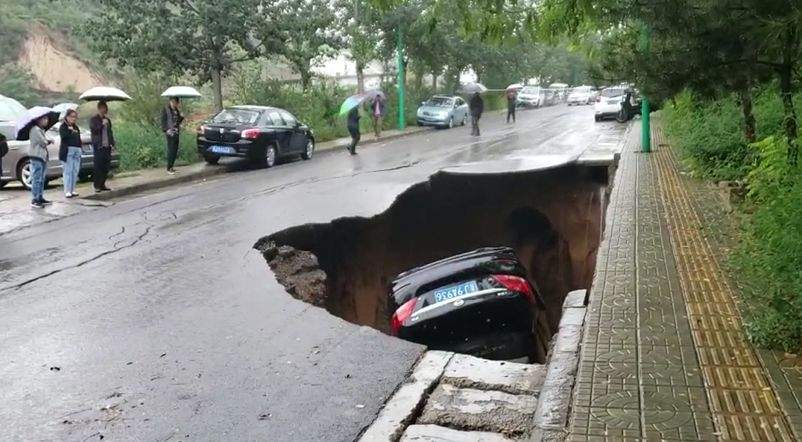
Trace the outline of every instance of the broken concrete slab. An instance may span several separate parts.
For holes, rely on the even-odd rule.
[[[430,397],[417,423],[422,424],[432,424],[473,431],[488,431],[502,434],[509,437],[517,437],[528,433],[537,404],[537,398],[532,395],[515,395],[498,391],[489,391],[466,388],[459,388],[452,385],[443,383],[436,388]]]
[[[537,394],[544,381],[546,373],[546,366],[535,364],[536,365],[501,361],[488,360],[462,354],[457,354],[451,359],[444,372],[442,382],[462,388],[470,388],[482,390],[495,390],[513,394]]]
[[[510,442],[513,440],[505,437],[497,433],[473,431],[462,431],[434,425],[411,425],[404,433],[401,442],[420,442],[424,441],[431,442]]]
[[[405,429],[414,419],[427,397],[441,377],[448,363],[455,354],[441,351],[427,351],[416,365],[412,373],[393,395],[380,411],[378,416],[362,435],[359,440],[366,442],[374,442],[397,441]]]
[[[578,308],[585,307],[585,303],[587,295],[587,290],[583,289],[575,290],[568,293],[563,303],[563,308]]]

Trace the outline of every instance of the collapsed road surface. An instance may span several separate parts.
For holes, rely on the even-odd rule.
[[[172,439],[353,440],[372,420],[424,349],[365,327],[359,327],[287,295],[252,245],[263,236],[305,223],[323,223],[346,216],[372,217],[390,207],[397,195],[443,168],[492,161],[495,167],[513,167],[539,154],[573,158],[592,144],[620,137],[625,127],[614,123],[594,124],[591,109],[558,107],[520,113],[517,125],[504,125],[498,113],[483,119],[483,137],[473,139],[466,128],[430,132],[368,147],[352,158],[343,152],[323,153],[310,162],[294,162],[271,169],[240,172],[209,181],[120,202],[0,236],[0,416],[3,439],[24,440]]]

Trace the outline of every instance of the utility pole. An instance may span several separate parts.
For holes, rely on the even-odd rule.
[[[403,34],[400,24],[397,30],[397,45],[396,49],[397,53],[397,79],[398,115],[398,130],[405,130],[405,79]]]
[[[644,96],[642,98],[641,112],[642,128],[642,153],[648,153],[651,151],[650,111],[650,103],[648,97]],[[650,61],[651,31],[649,25],[644,25],[642,31],[642,47],[648,64]]]

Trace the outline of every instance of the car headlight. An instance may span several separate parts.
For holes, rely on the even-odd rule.
[[[438,113],[438,116],[441,118],[446,118],[448,116],[448,112],[446,111],[442,111]]]

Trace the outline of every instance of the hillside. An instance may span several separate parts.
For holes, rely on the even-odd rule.
[[[4,55],[0,69],[0,94],[11,96],[29,105],[44,99],[74,98],[75,93],[103,82],[110,74],[93,57],[80,33],[80,27],[98,6],[95,0],[62,0],[55,2],[20,0],[0,0],[0,9],[5,13],[0,16],[0,54]]]

